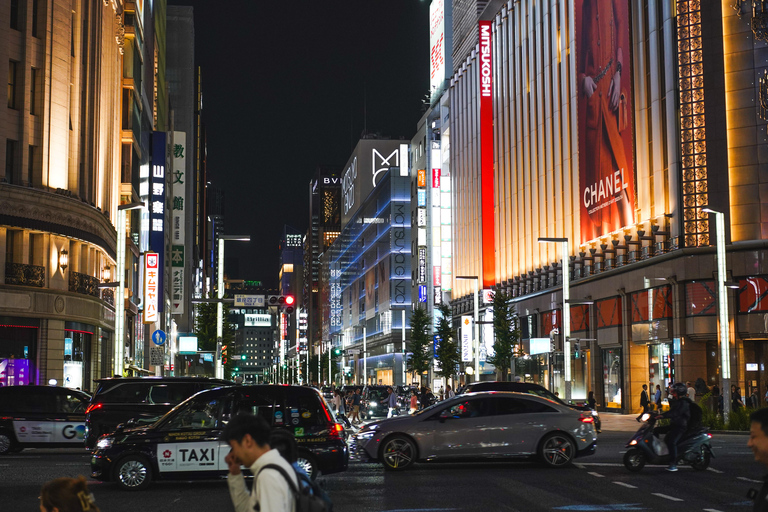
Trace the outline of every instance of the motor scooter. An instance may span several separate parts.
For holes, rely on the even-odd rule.
[[[648,412],[643,414],[641,418],[643,424],[626,445],[628,449],[623,458],[623,463],[628,470],[638,473],[647,463],[656,464],[669,464],[671,458],[666,445],[654,430],[658,414]],[[703,428],[692,432],[688,432],[678,441],[678,459],[675,463],[690,464],[694,469],[701,470],[707,469],[714,455],[711,448],[711,441],[712,435]]]

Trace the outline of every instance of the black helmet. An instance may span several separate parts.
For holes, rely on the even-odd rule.
[[[677,382],[670,387],[670,392],[674,394],[678,398],[683,397],[681,396],[686,396],[687,392],[687,386],[681,382]]]

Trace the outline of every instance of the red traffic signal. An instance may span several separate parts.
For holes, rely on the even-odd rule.
[[[294,305],[295,301],[295,300],[294,296],[290,295],[286,295],[288,296],[285,296],[285,305],[290,306]]]

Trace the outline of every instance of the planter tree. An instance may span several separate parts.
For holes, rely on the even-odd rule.
[[[418,384],[421,385],[421,377],[424,372],[428,370],[431,360],[430,354],[431,340],[429,329],[430,325],[430,319],[425,309],[418,305],[413,311],[410,318],[411,332],[411,343],[410,341],[411,354],[407,360],[407,368],[411,373],[415,373],[418,377]]]
[[[520,343],[520,333],[514,305],[509,302],[510,296],[500,290],[494,293],[492,306],[493,310],[493,324],[495,340],[493,345],[494,355],[487,359],[489,363],[493,364],[497,372],[497,379],[506,380],[507,371],[511,368],[513,359],[522,355]]]
[[[459,348],[451,321],[452,313],[450,305],[443,303],[438,306],[441,316],[436,329],[435,335],[439,337],[439,344],[437,350],[437,357],[440,367],[436,373],[447,380],[455,377],[461,358]]]

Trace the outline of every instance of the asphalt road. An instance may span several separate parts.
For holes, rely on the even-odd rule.
[[[766,469],[754,462],[745,435],[714,435],[713,446],[716,457],[708,471],[697,471],[683,466],[678,473],[669,473],[662,467],[647,466],[638,474],[629,473],[621,463],[625,443],[631,433],[605,430],[600,436],[597,454],[577,461],[573,467],[565,469],[547,469],[530,462],[488,463],[444,463],[418,464],[404,472],[385,472],[380,465],[353,462],[347,472],[320,478],[334,502],[334,511],[341,512],[548,511],[565,510],[586,511],[609,510],[699,511],[748,512],[752,508],[746,497],[747,489],[761,485],[757,481]],[[29,450],[0,458],[0,512],[24,512],[38,510],[37,497],[42,483],[58,476],[89,475],[88,454],[77,450]],[[203,512],[232,510],[225,482],[221,481],[157,483],[144,492],[123,492],[113,485],[93,482],[92,489],[101,512]]]

